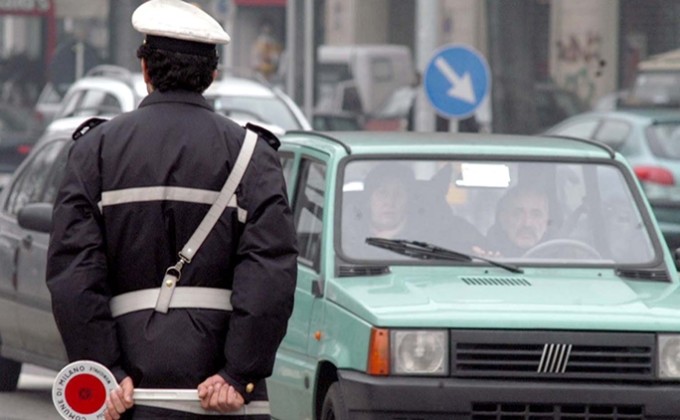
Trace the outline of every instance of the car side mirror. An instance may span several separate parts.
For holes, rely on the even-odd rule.
[[[48,233],[51,231],[52,223],[52,217],[53,205],[49,203],[31,203],[22,207],[18,213],[17,218],[19,226],[25,229],[36,231],[43,233]]]

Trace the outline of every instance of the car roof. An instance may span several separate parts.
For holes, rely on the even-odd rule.
[[[575,115],[567,119],[568,120],[575,118],[592,117],[621,118],[632,120],[637,120],[648,124],[656,122],[671,122],[676,121],[680,122],[680,110],[663,108],[625,108],[615,110],[586,112]]]
[[[98,73],[89,74],[75,81],[70,90],[77,88],[88,87],[95,87],[108,86],[114,88],[120,87],[122,83],[128,88],[132,87],[133,93],[138,97],[147,95],[146,86],[141,73],[135,73],[129,72],[125,74],[117,73]]]
[[[401,155],[405,156],[426,155],[467,155],[482,159],[501,156],[534,158],[539,157],[606,158],[612,158],[615,154],[608,146],[586,140],[553,136],[539,136],[496,134],[462,133],[424,133],[402,132],[312,132],[292,131],[282,137],[283,144],[294,144],[322,149],[344,149],[348,155]]]
[[[223,76],[212,83],[204,93],[205,96],[219,95],[224,96],[255,97],[275,97],[275,96],[271,88],[259,82],[243,78],[230,76]]]

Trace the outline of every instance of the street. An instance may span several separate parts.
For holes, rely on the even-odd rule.
[[[0,393],[0,406],[2,410],[0,414],[0,419],[5,420],[34,420],[38,419],[53,420],[57,420],[61,418],[56,411],[52,403],[51,396],[51,391],[52,381],[57,372],[55,372],[31,365],[24,364],[19,382],[19,389],[15,392]]]

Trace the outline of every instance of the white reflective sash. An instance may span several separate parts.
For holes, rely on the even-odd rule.
[[[228,413],[220,413],[213,411],[209,411],[204,409],[200,406],[200,402],[178,401],[135,401],[135,405],[140,405],[158,408],[168,409],[202,415],[238,416],[257,415],[271,415],[270,406],[268,401],[253,401],[246,405],[244,405],[242,409]]]
[[[175,287],[168,308],[198,308],[231,311],[232,307],[230,300],[231,296],[231,290],[206,287]],[[159,297],[161,288],[155,288],[151,289],[144,289],[126,293],[113,297],[110,302],[110,309],[113,317],[117,317],[131,312],[155,308]]]
[[[138,202],[161,201],[177,201],[212,205],[220,195],[220,191],[216,191],[183,187],[159,186],[153,187],[143,187],[122,189],[102,192],[102,196],[99,204],[100,210],[105,207]],[[234,194],[229,201],[227,206],[236,208],[238,212],[238,220],[244,224],[247,217],[247,213],[245,209],[238,207],[237,198]]]

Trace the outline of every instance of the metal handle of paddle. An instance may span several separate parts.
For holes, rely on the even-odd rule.
[[[199,401],[198,392],[196,389],[152,389],[136,388],[133,394],[134,400],[147,401]]]

